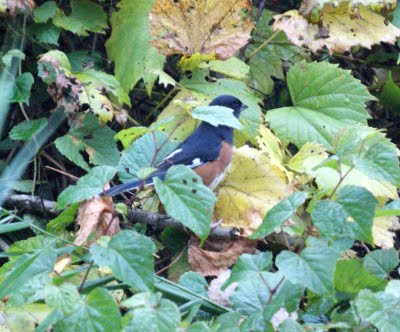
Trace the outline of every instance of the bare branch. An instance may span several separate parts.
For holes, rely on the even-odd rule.
[[[56,202],[44,200],[37,196],[12,194],[6,200],[4,206],[6,208],[11,208],[26,209],[33,211],[50,213],[56,215],[62,211],[54,211],[56,204]],[[138,209],[131,209],[128,213],[128,221],[131,223],[141,223],[149,226],[156,230],[161,230],[169,226],[174,226],[183,229],[184,227],[180,222],[166,215],[146,211]],[[236,238],[240,236],[240,232],[237,228],[217,227],[213,227],[210,232],[210,236],[232,239]]]

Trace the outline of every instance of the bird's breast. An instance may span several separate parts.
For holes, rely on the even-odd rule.
[[[225,142],[222,142],[220,151],[219,158],[213,161],[200,166],[193,170],[203,179],[203,183],[213,189],[222,181],[227,172],[232,159],[233,147],[229,144]]]

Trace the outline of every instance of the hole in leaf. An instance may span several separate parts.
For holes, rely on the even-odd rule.
[[[192,189],[192,193],[194,194],[198,191],[196,189]]]
[[[182,183],[183,181],[183,184],[187,185],[187,180],[185,179],[183,179]]]
[[[195,183],[197,183],[198,182],[196,178],[192,178],[192,182]]]

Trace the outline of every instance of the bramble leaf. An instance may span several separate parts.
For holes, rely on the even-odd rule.
[[[79,202],[92,197],[101,193],[106,183],[112,179],[116,172],[116,168],[107,166],[97,166],[90,170],[88,174],[84,176],[79,179],[76,185],[72,185],[68,187],[58,196],[57,203],[57,207],[60,209],[65,208],[67,205]]]
[[[155,189],[168,214],[175,219],[181,222],[195,233],[201,240],[205,240],[210,231],[214,207],[216,200],[214,193],[207,187],[203,184],[201,178],[190,169],[181,165],[176,166],[172,166],[168,171],[164,182],[157,178],[154,179]]]
[[[288,85],[292,100],[293,106],[271,110],[266,114],[266,119],[277,136],[287,145],[290,141],[300,147],[309,142],[317,142],[332,150],[332,138],[343,127],[360,123],[365,124],[369,116],[365,109],[365,102],[374,99],[369,93],[367,88],[351,76],[350,72],[340,69],[335,65],[326,62],[316,63],[309,63],[301,62],[290,69],[287,76]]]
[[[145,236],[129,230],[124,230],[117,234],[111,238],[107,237],[101,237],[97,244],[93,244],[90,249],[94,262],[101,267],[107,267],[111,268],[113,275],[120,280],[128,284],[136,290],[143,291],[148,291],[152,289],[154,284],[154,261],[153,254],[156,248],[151,240]]]
[[[107,54],[110,59],[115,62],[115,75],[118,80],[125,91],[130,91],[139,80],[143,78],[148,94],[150,95],[155,81],[158,76],[155,72],[163,69],[165,57],[159,53],[150,44],[150,36],[148,30],[148,16],[155,0],[141,1],[143,0],[123,0],[116,5],[120,9],[111,15],[111,22],[112,30],[111,37],[107,40],[106,45]]]

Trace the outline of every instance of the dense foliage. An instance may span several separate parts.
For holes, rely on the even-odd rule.
[[[1,264],[0,271],[0,327],[6,331],[251,331],[399,331],[400,284],[398,231],[400,172],[398,142],[400,96],[399,69],[400,8],[395,0],[280,1],[220,0],[70,0],[66,1],[0,0],[0,124],[1,128],[0,231]],[[235,128],[235,149],[231,166],[223,182],[212,192],[192,170],[179,164],[170,168],[164,180],[154,179],[154,185],[113,198],[98,195],[109,186],[137,179],[146,180],[159,162],[202,122]],[[237,121],[229,108],[207,106],[214,97],[232,94],[248,106]]]

